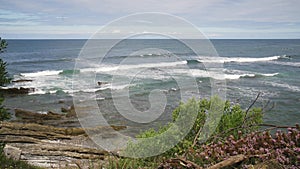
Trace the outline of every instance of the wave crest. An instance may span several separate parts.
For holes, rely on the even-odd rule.
[[[235,62],[239,63],[256,62],[265,62],[275,60],[277,60],[281,58],[285,58],[282,56],[272,56],[268,57],[257,58],[241,57],[205,57],[202,59],[198,59],[197,61],[201,63],[226,63]],[[286,56],[285,57],[286,59]]]

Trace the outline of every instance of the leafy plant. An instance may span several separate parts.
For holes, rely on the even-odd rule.
[[[12,79],[10,78],[6,69],[7,65],[6,61],[5,63],[0,57],[0,86],[3,86],[11,82]],[[0,38],[0,53],[3,53],[7,47],[7,45],[8,45],[6,41]]]
[[[259,132],[253,132],[249,134],[243,136],[238,139],[234,138],[232,135],[226,138],[224,142],[219,141],[219,142],[207,145],[202,145],[200,149],[189,151],[187,156],[189,160],[190,160],[202,166],[208,167],[207,166],[217,162],[222,161],[230,157],[235,155],[240,154],[246,155],[250,159],[244,163],[249,164],[271,160],[276,160],[280,164],[288,168],[295,168],[300,165],[299,157],[300,153],[300,128],[298,124],[296,127],[290,128],[287,129],[287,132],[278,131],[272,136],[269,131]],[[251,161],[251,157],[256,159]],[[239,131],[240,135],[243,131]]]
[[[0,86],[4,86],[6,84],[10,83],[11,79],[11,77],[10,79],[6,70],[7,63],[5,62],[0,58]],[[2,104],[4,100],[0,94],[0,121],[6,120],[10,118],[10,113],[7,112],[7,111]],[[4,52],[4,50],[7,46],[7,42],[0,37],[0,53]]]
[[[11,116],[9,112],[7,112],[7,110],[2,104],[4,100],[4,99],[0,97],[0,121],[7,120],[11,118]]]
[[[239,138],[258,129],[257,125],[262,122],[262,110],[255,108],[248,111],[243,110],[239,105],[231,105],[229,101],[223,101],[217,97],[213,97],[209,100],[205,99],[200,100],[190,99],[186,103],[182,103],[172,112],[172,122],[158,129],[159,130],[150,129],[139,134],[136,138],[146,138],[135,142],[130,142],[125,150],[125,155],[135,156],[134,155],[145,156],[154,152],[158,152],[165,148],[170,147],[169,143],[180,138],[184,134],[185,134],[179,143],[164,153],[157,156],[138,159],[126,158],[115,162],[114,164],[118,164],[120,166],[132,164],[145,167],[148,167],[154,163],[158,164],[165,160],[164,159],[183,155],[188,152],[197,150],[201,148],[201,145],[205,145],[212,142],[222,141],[232,134],[232,138]],[[204,129],[213,133],[206,142],[202,142],[206,136],[204,135],[197,135]],[[184,133],[183,126],[189,125],[191,118],[196,122],[192,124],[188,133]],[[165,137],[161,135],[168,132]]]

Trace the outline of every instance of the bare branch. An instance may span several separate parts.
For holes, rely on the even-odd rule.
[[[245,118],[246,118],[249,111],[256,102],[260,96],[261,94],[261,92],[259,92],[256,97],[255,99],[247,109],[245,113]]]

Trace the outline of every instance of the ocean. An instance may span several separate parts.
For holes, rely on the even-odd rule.
[[[4,105],[12,111],[16,108],[27,109],[38,112],[44,112],[51,111],[60,113],[61,107],[71,106],[73,95],[90,95],[96,100],[101,112],[109,124],[131,126],[130,132],[136,133],[145,128],[161,126],[171,120],[171,111],[177,107],[181,100],[180,87],[176,82],[176,78],[183,78],[190,75],[196,81],[199,91],[198,98],[208,98],[212,95],[210,79],[221,78],[226,82],[225,90],[227,99],[233,103],[238,104],[245,109],[250,105],[260,91],[262,95],[254,106],[262,107],[269,103],[264,114],[265,123],[280,125],[292,125],[299,123],[300,115],[300,40],[237,40],[211,40],[219,56],[197,55],[187,47],[175,40],[165,39],[130,39],[119,44],[100,62],[97,57],[87,61],[85,67],[74,68],[81,50],[85,44],[86,40],[8,40],[8,49],[0,55],[8,64],[8,72],[15,79],[24,79],[33,80],[30,82],[14,83],[6,87],[17,87],[34,88],[35,91],[27,95],[7,96]],[[130,102],[138,111],[147,111],[151,106],[149,99],[153,90],[157,90],[166,95],[167,101],[162,113],[157,120],[145,123],[140,123],[129,120],[120,113],[114,105],[114,98],[111,91],[123,92],[128,90]],[[223,75],[219,76],[214,72],[207,72],[202,64],[207,62],[217,62],[223,64]],[[84,77],[87,83],[80,83],[80,90],[73,81],[74,76]],[[187,73],[185,69],[181,69],[181,65],[188,66],[191,73]],[[166,69],[172,70],[172,74],[162,71]],[[138,53],[135,49],[148,49]],[[123,63],[127,58],[131,58],[129,62]],[[138,68],[139,72],[131,73]],[[118,67],[121,63],[123,67]],[[122,98],[127,96],[118,96]]]

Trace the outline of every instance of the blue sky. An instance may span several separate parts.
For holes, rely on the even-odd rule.
[[[183,18],[195,25],[209,38],[294,38],[300,38],[300,0],[176,0],[111,0],[31,0],[0,0],[0,36],[7,39],[58,38],[88,38],[103,26],[113,20],[126,15],[139,12],[160,12],[169,13]]]

